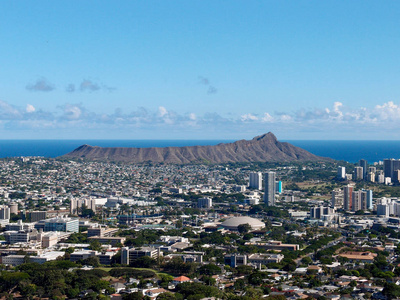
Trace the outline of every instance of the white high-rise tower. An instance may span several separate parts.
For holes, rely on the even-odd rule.
[[[262,188],[262,173],[260,172],[251,172],[249,176],[249,188],[251,188],[261,190]]]

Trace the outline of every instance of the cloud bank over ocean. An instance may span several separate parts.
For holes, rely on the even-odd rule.
[[[295,111],[261,112],[245,112],[241,115],[224,115],[213,112],[198,114],[195,110],[184,113],[179,113],[162,106],[151,108],[140,107],[127,112],[118,108],[108,113],[98,113],[90,110],[81,103],[67,103],[63,105],[58,105],[55,110],[38,109],[33,105],[29,103],[24,107],[16,106],[4,101],[0,101],[0,129],[4,132],[15,130],[35,131],[39,129],[43,131],[55,129],[61,130],[94,131],[109,129],[114,133],[110,138],[116,134],[120,137],[132,138],[129,132],[135,131],[135,136],[143,136],[151,129],[156,129],[161,132],[169,131],[175,135],[178,130],[182,138],[192,137],[192,134],[198,134],[199,138],[210,132],[213,137],[234,137],[236,131],[260,133],[270,131],[279,133],[286,132],[289,138],[295,138],[298,131],[306,131],[315,133],[317,137],[321,133],[320,138],[341,139],[340,135],[331,136],[327,133],[333,126],[337,132],[347,132],[357,133],[357,137],[367,129],[371,131],[385,129],[397,129],[400,125],[400,106],[391,101],[370,108],[362,107],[354,108],[347,106],[340,102],[334,102],[331,107],[321,108],[303,109]],[[360,135],[365,140],[369,135]],[[162,138],[162,136],[153,138]]]

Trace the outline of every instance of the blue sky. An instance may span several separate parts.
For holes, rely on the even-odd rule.
[[[271,131],[280,139],[400,139],[400,54],[400,2],[396,1],[199,1],[99,1],[0,1],[0,138],[99,139],[246,139]]]

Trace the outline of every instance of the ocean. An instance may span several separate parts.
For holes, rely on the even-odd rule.
[[[216,145],[220,143],[232,142],[232,140],[0,140],[0,157],[37,156],[49,157],[53,158],[67,153],[84,144],[95,146],[108,147],[160,147],[173,146],[178,147],[183,146],[206,145]],[[400,158],[400,141],[371,141],[313,140],[287,140],[285,141],[297,146],[317,155],[350,162],[357,162],[361,159],[365,159],[371,163],[379,161],[388,158]]]

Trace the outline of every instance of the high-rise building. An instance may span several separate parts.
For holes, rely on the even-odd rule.
[[[275,201],[276,185],[275,180],[276,182],[276,173],[274,172],[266,172],[268,173],[264,173],[264,185],[265,183],[264,192],[264,201],[265,205],[270,206],[275,206]]]
[[[337,178],[340,179],[345,179],[346,177],[346,172],[345,167],[339,166],[337,172]]]
[[[378,204],[377,207],[377,216],[389,217],[389,205],[385,204]]]
[[[388,177],[392,179],[392,182],[396,182],[395,174],[395,170],[396,171],[400,169],[400,160],[390,159],[385,159],[384,162],[384,173],[385,177]]]
[[[371,190],[367,190],[366,192],[367,194],[366,209],[371,210],[373,209],[373,191]]]
[[[33,211],[29,213],[30,217],[30,221],[32,222],[36,222],[41,220],[45,220],[47,217],[47,212],[45,211]]]
[[[262,173],[260,172],[251,172],[249,176],[249,188],[251,188],[261,190],[262,188]]]
[[[395,170],[393,173],[392,183],[393,182],[399,183],[400,181],[400,168],[399,170]]]
[[[368,168],[368,164],[367,160],[361,159],[359,162],[360,167],[364,168],[363,169],[363,179],[366,180],[367,176]]]
[[[73,215],[77,213],[77,212],[78,206],[77,208],[78,201],[75,199],[71,199],[70,202],[70,213]]]
[[[347,185],[349,186],[345,186],[343,190],[343,206],[346,211],[351,211],[353,206],[352,199],[353,186]]]
[[[90,209],[94,212],[96,212],[96,199],[87,198],[85,199],[71,199],[70,204],[70,213],[72,214],[76,214],[78,213],[80,208],[84,206],[89,209]]]
[[[393,205],[393,214],[398,217],[399,215],[400,217],[400,203],[398,202],[394,202]]]
[[[364,179],[363,174],[363,168],[361,167],[355,167],[354,172],[355,176],[355,180],[362,180]]]
[[[376,176],[374,172],[369,172],[367,176],[367,180],[370,182],[375,182],[376,178]]]
[[[198,201],[198,207],[201,208],[211,208],[212,206],[212,199],[208,197],[203,197],[205,198],[199,198]]]
[[[317,219],[322,219],[324,215],[325,216],[333,214],[335,210],[333,208],[320,206],[321,207],[314,207],[310,209],[310,218]]]
[[[336,208],[343,208],[343,191],[339,189],[336,189],[332,191],[331,206],[331,207]]]
[[[358,211],[362,209],[362,200],[361,191],[353,191],[352,194],[352,206],[351,210],[354,212]]]
[[[379,174],[378,177],[378,183],[384,183],[385,181],[385,175],[383,174]]]
[[[391,159],[384,159],[384,176],[387,177],[391,177],[392,175],[393,164],[393,160]]]
[[[283,193],[282,192],[282,181],[277,181],[276,184],[276,192],[279,194]]]
[[[0,220],[6,220],[10,219],[10,208],[8,206],[2,205],[4,206],[0,206]]]
[[[345,199],[346,198],[347,199],[345,203],[345,208],[346,210],[350,210],[354,212],[361,210],[366,210],[371,209],[373,208],[372,203],[372,190],[364,190],[354,191],[352,186],[348,186],[344,188]],[[351,193],[351,196],[349,200],[347,196],[350,196]]]
[[[12,214],[16,214],[17,216],[18,212],[18,204],[16,203],[12,203],[8,205],[10,209],[10,213]]]

